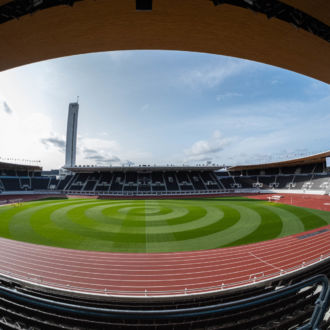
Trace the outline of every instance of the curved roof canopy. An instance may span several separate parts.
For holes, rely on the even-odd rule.
[[[275,168],[282,167],[299,166],[309,164],[313,164],[318,163],[325,162],[327,157],[330,157],[330,151],[325,151],[327,152],[324,152],[312,155],[294,159],[292,159],[284,161],[268,163],[261,164],[245,165],[240,165],[234,166],[229,168],[230,171],[234,171],[251,170],[258,169]]]
[[[152,0],[152,10],[138,10],[140,1],[128,0],[42,0],[26,1],[0,0],[0,38],[1,42],[0,63],[0,71],[29,63],[63,56],[100,51],[139,49],[160,49],[194,51],[234,56],[265,63],[284,68],[330,83],[330,1],[326,0],[192,0]]]

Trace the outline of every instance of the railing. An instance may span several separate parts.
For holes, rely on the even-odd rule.
[[[124,319],[126,318],[142,320],[166,320],[178,318],[188,318],[241,310],[248,307],[257,306],[262,306],[266,303],[281,299],[292,294],[297,293],[304,288],[310,287],[316,284],[321,286],[312,316],[306,325],[300,327],[300,330],[317,330],[320,323],[323,319],[329,303],[330,292],[329,288],[328,279],[325,275],[317,275],[291,285],[282,288],[250,297],[231,301],[223,303],[216,303],[208,305],[188,307],[181,307],[169,309],[162,308],[140,309],[132,307],[131,309],[123,308],[107,308],[82,305],[78,303],[70,303],[48,298],[39,297],[34,295],[11,288],[0,286],[1,296],[12,298],[23,302],[25,306],[28,304],[38,307],[43,307],[46,305],[48,309],[55,311],[57,315],[66,314],[69,312],[75,314],[79,317],[82,315],[87,316],[107,317]],[[315,296],[317,291],[314,291]]]
[[[270,280],[274,280],[312,266],[330,259],[330,252],[318,257],[302,262],[297,265],[272,273],[267,274],[261,273],[250,274],[245,280],[233,282],[229,282],[226,279],[226,283],[217,281],[218,284],[212,286],[197,288],[187,288],[175,290],[162,290],[162,291],[142,289],[139,291],[128,291],[112,290],[107,288],[101,289],[95,289],[80,287],[72,285],[63,285],[49,281],[36,274],[29,273],[25,276],[21,276],[9,271],[0,271],[0,276],[23,282],[30,284],[48,288],[57,289],[67,292],[100,296],[129,297],[141,298],[148,297],[170,297],[190,295],[200,295],[204,294],[215,293],[232,289],[241,288]]]

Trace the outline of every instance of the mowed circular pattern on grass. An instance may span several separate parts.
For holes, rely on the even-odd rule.
[[[0,208],[0,236],[17,240],[33,243],[74,249],[119,252],[167,252],[200,250],[239,245],[258,242],[285,236],[324,226],[330,223],[330,213],[325,211],[309,209],[239,197],[229,197],[225,198],[213,198],[174,200],[107,200],[87,199],[47,200],[23,203],[21,207],[5,206]]]

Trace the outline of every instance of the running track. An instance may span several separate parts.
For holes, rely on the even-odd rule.
[[[311,233],[326,229],[319,234],[302,239],[297,238],[305,234],[298,234],[274,240],[243,246],[190,252],[137,254],[82,251],[42,246],[0,238],[0,275],[44,286],[77,292],[102,295],[131,296],[137,297],[192,294],[197,294],[248,285],[263,280],[275,277],[325,259],[330,259],[330,225],[308,232]],[[314,196],[309,196],[315,208],[324,207],[325,201],[330,203],[330,199],[324,200]],[[292,202],[287,195],[281,202]],[[294,195],[298,205],[301,201],[298,195]]]

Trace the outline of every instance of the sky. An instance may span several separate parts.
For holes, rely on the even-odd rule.
[[[32,64],[1,72],[0,79],[0,161],[11,161],[23,163],[27,160],[40,163],[46,169],[55,169],[64,165],[64,153],[68,104],[79,99],[77,165],[172,164],[199,164],[212,163],[222,165],[250,164],[294,158],[304,155],[330,150],[330,86],[326,84],[299,74],[264,64],[225,56],[175,51],[116,51],[66,57]]]

